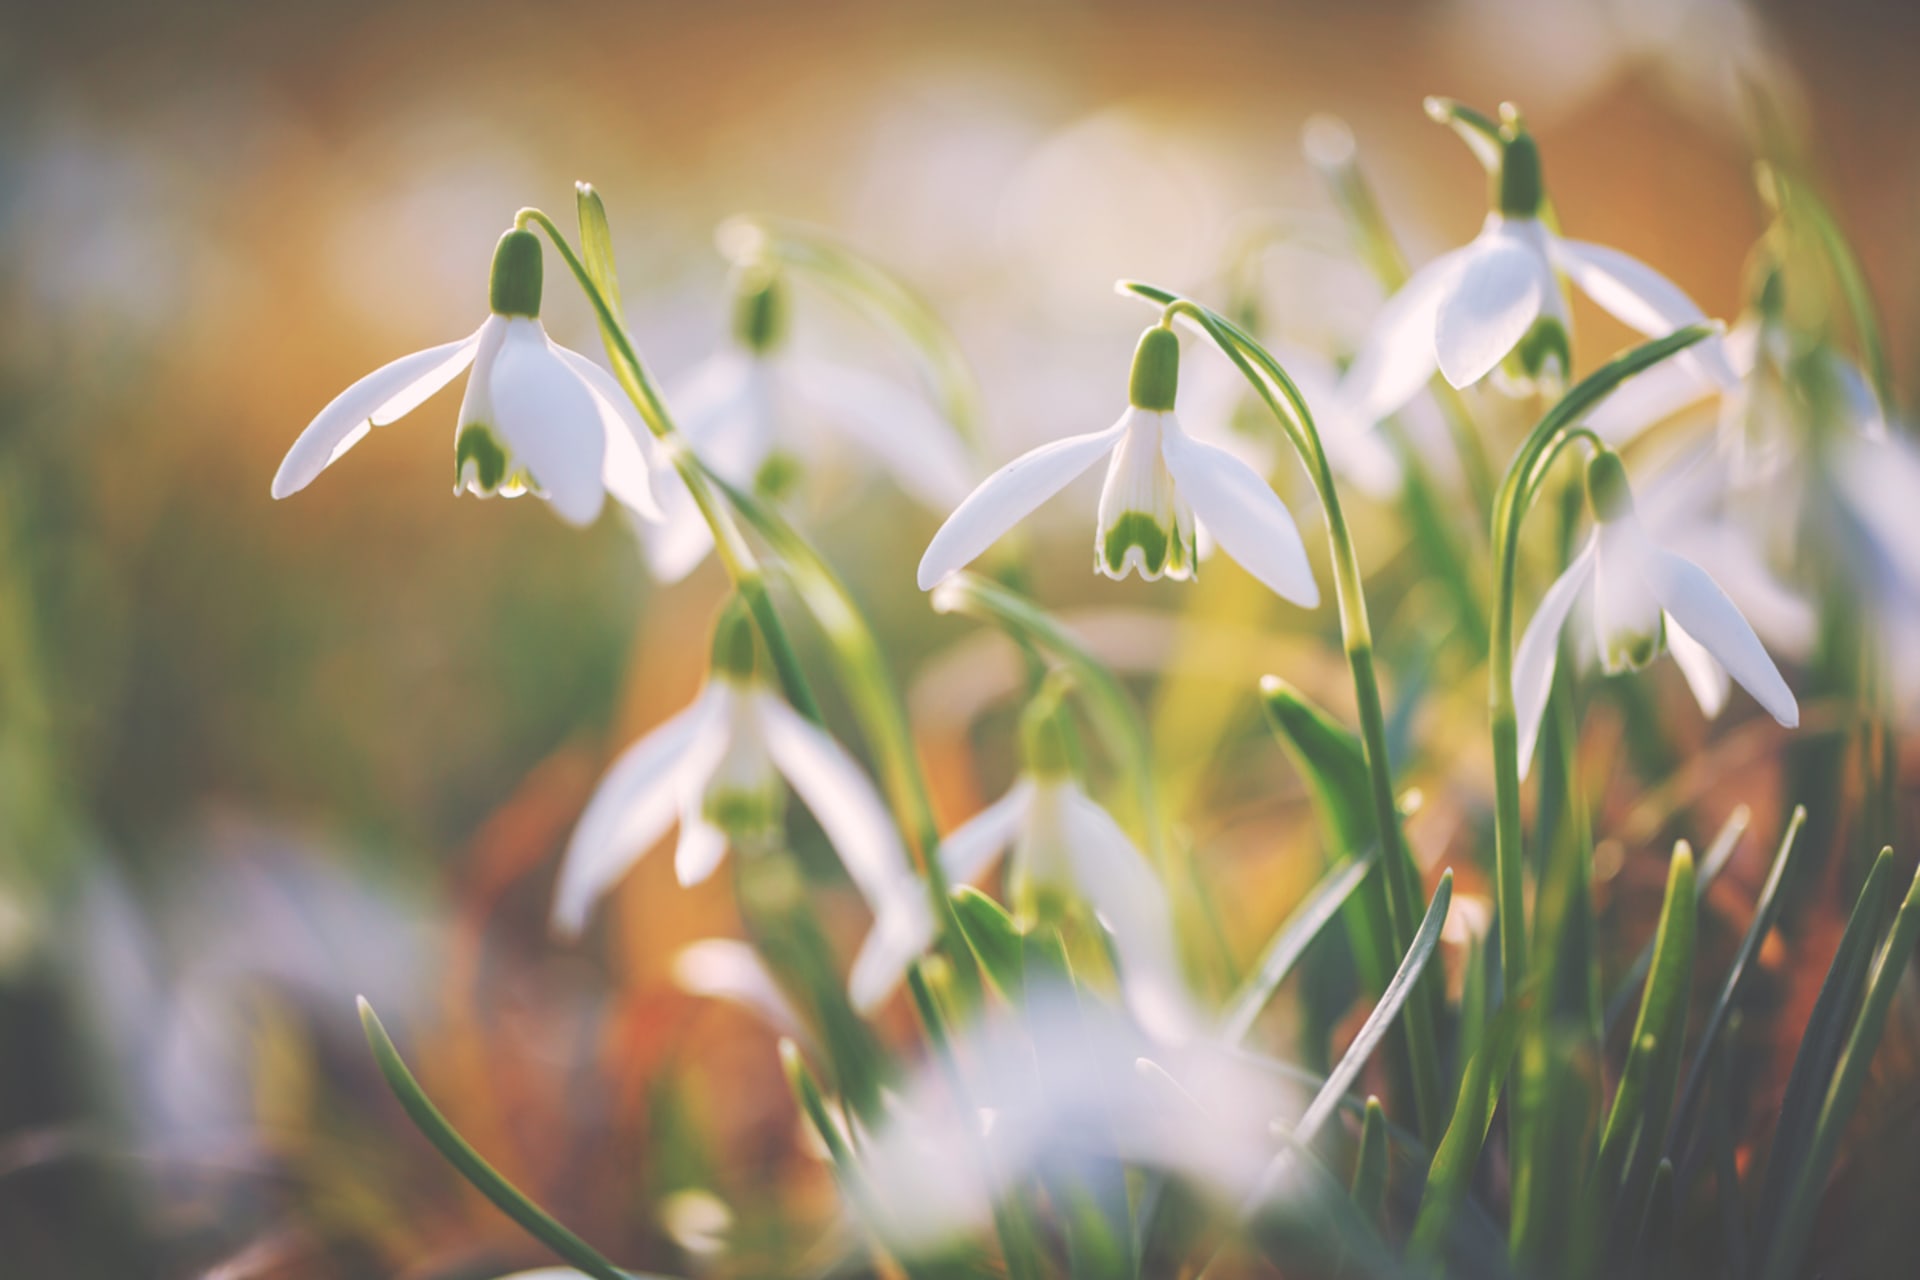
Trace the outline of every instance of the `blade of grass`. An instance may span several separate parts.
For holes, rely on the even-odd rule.
[[[1796,807],[1785,830],[1767,879],[1757,899],[1753,918],[1745,933],[1701,1034],[1701,1041],[1683,1087],[1667,1149],[1670,1156],[1683,1152],[1689,1135],[1694,1109],[1720,1034],[1735,1005],[1742,983],[1779,912],[1779,892],[1807,815],[1804,807]]]
[[[1750,822],[1750,809],[1741,804],[1728,816],[1699,862],[1696,884],[1697,897],[1702,897],[1728,864]],[[1615,987],[1607,1002],[1603,1027],[1604,1034],[1610,1037],[1642,986],[1652,960],[1654,941],[1650,940]]]
[[[1805,1159],[1847,1027],[1851,1022],[1885,915],[1892,884],[1891,851],[1884,851],[1876,859],[1861,890],[1803,1032],[1779,1110],[1754,1224],[1763,1244],[1772,1224],[1779,1222],[1784,1200]]]
[[[1390,1168],[1390,1153],[1384,1109],[1378,1097],[1370,1095],[1366,1101],[1351,1189],[1352,1199],[1360,1214],[1378,1230],[1383,1221],[1387,1197]]]
[[[597,1280],[635,1280],[639,1273],[624,1272],[538,1206],[496,1170],[459,1134],[423,1091],[402,1058],[369,1002],[362,996],[357,1001],[360,1019],[375,1061],[387,1083],[413,1123],[459,1173],[501,1211],[566,1262]]]
[[[1467,1063],[1452,1117],[1431,1164],[1409,1248],[1411,1258],[1437,1259],[1452,1227],[1454,1216],[1465,1197],[1494,1113],[1502,1082],[1506,1078],[1520,1030],[1531,1007],[1531,993],[1506,1001],[1497,1012],[1479,1048]]]
[[[1218,1030],[1221,1037],[1232,1044],[1239,1045],[1309,945],[1331,922],[1372,871],[1376,858],[1371,849],[1342,863],[1324,876],[1270,940],[1253,970],[1230,999]]]
[[[1874,1055],[1882,1037],[1892,1002],[1920,938],[1920,874],[1916,874],[1900,907],[1889,936],[1875,956],[1862,1007],[1848,1037],[1822,1105],[1815,1130],[1775,1230],[1765,1273],[1767,1280],[1784,1280],[1798,1268],[1837,1149],[1858,1103]],[[1891,848],[1882,853],[1882,861],[1891,857]]]

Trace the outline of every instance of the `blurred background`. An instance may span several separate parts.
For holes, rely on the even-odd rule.
[[[809,221],[899,272],[951,323],[980,380],[988,461],[1113,419],[1143,309],[1111,292],[1121,275],[1208,292],[1256,210],[1309,229],[1263,276],[1263,313],[1299,343],[1348,348],[1378,304],[1299,145],[1314,112],[1345,119],[1396,231],[1417,261],[1467,239],[1485,214],[1485,181],[1463,147],[1421,113],[1426,93],[1526,109],[1565,229],[1658,264],[1715,315],[1740,308],[1743,262],[1764,224],[1739,123],[1742,79],[1762,78],[1788,110],[1878,293],[1901,386],[1920,376],[1920,8],[1876,0],[1742,7],[1729,0],[1441,0],[1373,5],[420,3],[11,5],[0,28],[0,1192],[6,1271],[15,1276],[492,1276],[543,1256],[444,1169],[387,1097],[362,1044],[352,996],[372,997],[432,1093],[499,1166],[613,1256],[682,1271],[752,1274],[833,1260],[833,1190],[796,1135],[769,1035],[746,1014],[679,993],[669,963],[683,943],[738,932],[724,879],[682,892],[661,858],[644,864],[576,945],[546,933],[556,854],[609,754],[692,696],[724,579],[711,563],[676,587],[656,588],[617,520],[579,534],[539,505],[450,499],[451,391],[369,440],[306,492],[276,505],[267,482],[297,432],[341,386],[396,355],[467,334],[481,318],[491,244],[523,204],[571,222],[574,179],[594,181],[610,207],[628,309],[648,360],[670,381],[725,336],[726,292],[713,226],[742,210]],[[1142,679],[1182,821],[1244,955],[1319,869],[1298,786],[1258,729],[1251,681],[1273,669],[1344,709],[1331,617],[1301,618],[1223,569],[1190,588],[1097,582],[1086,570],[1087,488],[1034,521],[1034,590]],[[1006,784],[1011,652],[926,606],[911,571],[937,519],[851,467],[810,511],[809,525],[872,612],[911,698],[945,819],[957,822]],[[1423,852],[1438,859],[1484,819],[1484,730],[1475,684],[1419,735]],[[1699,789],[1697,828],[1645,810],[1626,776],[1606,830],[1703,838],[1736,802],[1755,806],[1762,845],[1778,811],[1760,748]],[[853,363],[905,367],[898,341],[803,291],[795,330]],[[548,323],[557,341],[598,354],[590,315],[549,257]],[[1369,564],[1394,564],[1402,535],[1385,518],[1363,525]],[[1583,352],[1605,354],[1625,336],[1583,310]],[[865,927],[853,895],[829,892],[842,942]],[[1418,623],[1386,606],[1386,644],[1413,644]],[[1672,711],[1682,740],[1709,734],[1684,700]]]

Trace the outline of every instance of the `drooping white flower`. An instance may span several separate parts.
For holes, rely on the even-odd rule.
[[[737,280],[733,331],[728,343],[668,389],[666,397],[680,433],[704,464],[734,487],[776,492],[785,487],[795,465],[819,452],[819,435],[832,435],[888,472],[910,498],[942,511],[963,499],[975,472],[968,451],[951,424],[917,391],[865,370],[794,353],[786,340],[785,286],[775,273],[749,269]],[[659,580],[673,582],[691,572],[712,549],[712,534],[677,475],[660,480],[661,503],[667,517],[661,526],[640,531],[651,567]]]
[[[1109,813],[1083,791],[1073,776],[1059,709],[1037,702],[1022,725],[1027,767],[1009,792],[951,832],[941,845],[942,864],[953,884],[977,881],[1011,848],[1010,895],[1025,916],[1044,918],[1065,914],[1075,902],[1085,902],[1112,936],[1119,959],[1121,985],[1133,1016],[1152,1034],[1171,1041],[1185,1038],[1193,1024],[1186,985],[1182,979],[1170,901],[1153,868]]]
[[[734,939],[710,937],[688,945],[676,954],[672,967],[673,980],[683,991],[695,996],[726,1001],[753,1012],[778,1033],[812,1048],[813,1036],[806,1023],[751,944]]]
[[[1589,542],[1543,596],[1515,654],[1513,681],[1522,774],[1530,761],[1554,675],[1560,633],[1577,601],[1589,599],[1601,667],[1608,673],[1641,669],[1668,647],[1698,693],[1718,680],[1702,664],[1712,662],[1750,693],[1784,727],[1798,725],[1797,702],[1751,625],[1715,580],[1697,564],[1655,543],[1637,512],[1625,471],[1616,454],[1602,451],[1589,463],[1587,485],[1597,524]]]
[[[372,431],[406,415],[471,366],[455,434],[456,492],[512,497],[531,492],[545,498],[563,518],[578,526],[592,523],[608,496],[646,520],[660,520],[649,463],[650,437],[618,383],[590,359],[550,341],[540,320],[541,249],[532,232],[511,230],[501,237],[494,259],[488,319],[470,336],[400,358],[360,379],[330,402],[300,435],[281,464],[271,487],[276,500],[297,493]]]
[[[764,682],[758,671],[752,622],[737,607],[724,613],[715,636],[713,667],[707,685],[692,704],[628,748],[611,766],[582,815],[565,854],[552,915],[557,929],[576,935],[599,898],[677,822],[676,875],[683,886],[698,884],[717,870],[732,842],[775,836],[784,822],[788,786],[807,804],[876,919],[853,965],[848,992],[856,1008],[869,1012],[887,996],[934,935],[931,907],[886,809],[858,764],[827,734],[803,718]]]
[[[1705,320],[1704,314],[1677,286],[1649,266],[1618,250],[1558,236],[1541,219],[1544,197],[1537,144],[1511,120],[1496,140],[1461,123],[1452,105],[1429,100],[1429,111],[1456,125],[1496,171],[1498,203],[1473,241],[1426,264],[1389,300],[1343,381],[1344,398],[1372,420],[1388,416],[1412,398],[1438,370],[1454,387],[1468,387],[1498,370],[1512,389],[1555,388],[1564,383],[1570,367],[1570,319],[1561,276],[1626,325],[1653,338]],[[1717,339],[1708,339],[1677,358],[1696,363],[1717,381],[1730,386],[1735,378]]]
[[[1117,580],[1136,570],[1146,580],[1194,575],[1196,519],[1229,556],[1279,595],[1309,608],[1320,598],[1301,536],[1284,504],[1257,472],[1232,454],[1187,436],[1174,414],[1179,358],[1178,338],[1168,329],[1157,326],[1144,333],[1134,358],[1128,410],[1107,430],[1054,441],[1008,463],[969,494],[935,535],[918,566],[918,585],[927,591],[974,560],[1018,522],[1101,459],[1111,457],[1099,505],[1095,542],[1095,571]]]

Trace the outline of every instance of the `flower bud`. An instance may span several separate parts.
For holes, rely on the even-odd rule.
[[[538,317],[543,286],[543,261],[539,240],[532,231],[512,229],[503,234],[496,247],[490,279],[490,308],[496,315]]]
[[[1178,337],[1170,329],[1157,326],[1147,330],[1142,336],[1136,349],[1130,376],[1129,399],[1132,406],[1152,412],[1168,412],[1174,408],[1178,382],[1180,349]]]
[[[1585,480],[1589,501],[1598,521],[1604,524],[1631,517],[1634,511],[1634,500],[1625,468],[1617,453],[1603,449],[1591,459],[1586,470]]]
[[[733,329],[736,340],[746,349],[757,354],[767,354],[784,339],[787,328],[787,306],[785,288],[777,270],[763,264],[749,264],[738,270],[734,280]]]
[[[750,614],[742,601],[736,596],[723,608],[715,624],[711,652],[711,672],[714,677],[728,679],[737,683],[748,683],[755,677],[758,662],[756,630]]]

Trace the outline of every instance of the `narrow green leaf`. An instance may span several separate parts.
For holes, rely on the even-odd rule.
[[[1892,855],[1890,849],[1877,856],[1850,916],[1801,1038],[1778,1114],[1754,1223],[1762,1243],[1780,1217],[1784,1201],[1805,1161],[1848,1026],[1851,1024],[1885,916],[1892,885]]]
[[[624,1272],[540,1208],[500,1174],[460,1135],[425,1094],[405,1064],[369,1002],[363,997],[358,999],[359,1015],[372,1053],[384,1078],[411,1120],[451,1164],[468,1181],[505,1214],[568,1263],[597,1280],[633,1280],[634,1273]]]
[[[1681,1093],[1668,1152],[1683,1155],[1696,1103],[1720,1034],[1734,1008],[1742,984],[1779,912],[1779,893],[1807,815],[1804,807],[1795,807],[1767,878],[1757,899],[1754,912],[1702,1032],[1701,1040]]]
[[[1532,1027],[1523,1038],[1510,1097],[1510,1107],[1531,1117],[1525,1126],[1510,1125],[1510,1142],[1521,1142],[1511,1150],[1511,1255],[1516,1268],[1525,1275],[1556,1276],[1577,1272],[1576,1229],[1585,1173],[1589,1167],[1600,1104],[1601,1086],[1598,1054],[1585,1028]]]
[[[1502,1082],[1506,1077],[1521,1028],[1531,1009],[1531,996],[1524,993],[1500,1006],[1480,1047],[1467,1064],[1452,1117],[1433,1160],[1409,1247],[1410,1256],[1429,1259],[1438,1257],[1469,1186],[1494,1113]]]
[[[1375,825],[1370,796],[1370,778],[1360,739],[1279,676],[1267,675],[1259,683],[1262,704],[1273,732],[1307,788],[1312,807],[1332,849],[1343,854],[1363,848],[1375,839]]]
[[[1750,822],[1750,809],[1740,804],[1725,820],[1699,864],[1696,885],[1696,900],[1701,899],[1728,864]],[[1605,1036],[1611,1036],[1642,987],[1652,960],[1654,941],[1650,940],[1638,954],[1634,963],[1614,988],[1606,1007],[1603,1028]]]
[[[1371,872],[1376,852],[1370,848],[1365,854],[1347,860],[1330,871],[1304,899],[1267,944],[1253,970],[1230,999],[1219,1030],[1223,1040],[1236,1045],[1244,1041],[1246,1035],[1306,949],[1340,911]]]
[[[609,224],[603,201],[593,186],[585,182],[577,182],[576,189],[583,262],[589,275],[616,315],[620,314],[622,306]]]
[[[1732,1021],[1733,1029],[1711,1061],[1709,1142],[1712,1156],[1721,1230],[1725,1274],[1736,1277],[1749,1275],[1747,1260],[1747,1231],[1732,1119],[1731,1043],[1737,1032],[1739,1018],[1736,1013]]]
[[[1378,1097],[1370,1095],[1366,1101],[1351,1192],[1355,1206],[1366,1221],[1378,1228],[1383,1222],[1388,1191],[1390,1150],[1384,1109]]]
[[[1674,1168],[1671,1160],[1663,1158],[1657,1164],[1650,1186],[1647,1209],[1641,1221],[1635,1251],[1642,1261],[1636,1273],[1655,1280],[1666,1275],[1670,1264],[1677,1207],[1677,1193]]]
[[[1022,989],[1024,939],[1013,919],[997,901],[971,886],[960,886],[953,891],[954,906],[963,933],[985,972],[1002,994],[1011,1000],[1019,1000]]]
[[[1797,1270],[1836,1153],[1859,1100],[1874,1055],[1882,1038],[1892,1002],[1920,939],[1920,874],[1916,874],[1897,914],[1890,934],[1875,956],[1860,1013],[1855,1020],[1824,1099],[1806,1159],[1799,1166],[1767,1256],[1766,1280],[1784,1280]],[[1882,851],[1882,861],[1891,857],[1891,848]]]
[[[1686,1023],[1697,910],[1693,854],[1683,840],[1674,850],[1647,984],[1620,1081],[1605,1123],[1586,1201],[1585,1244],[1596,1248],[1618,1208],[1638,1216],[1654,1163],[1663,1148],[1666,1124],[1671,1113]]]

